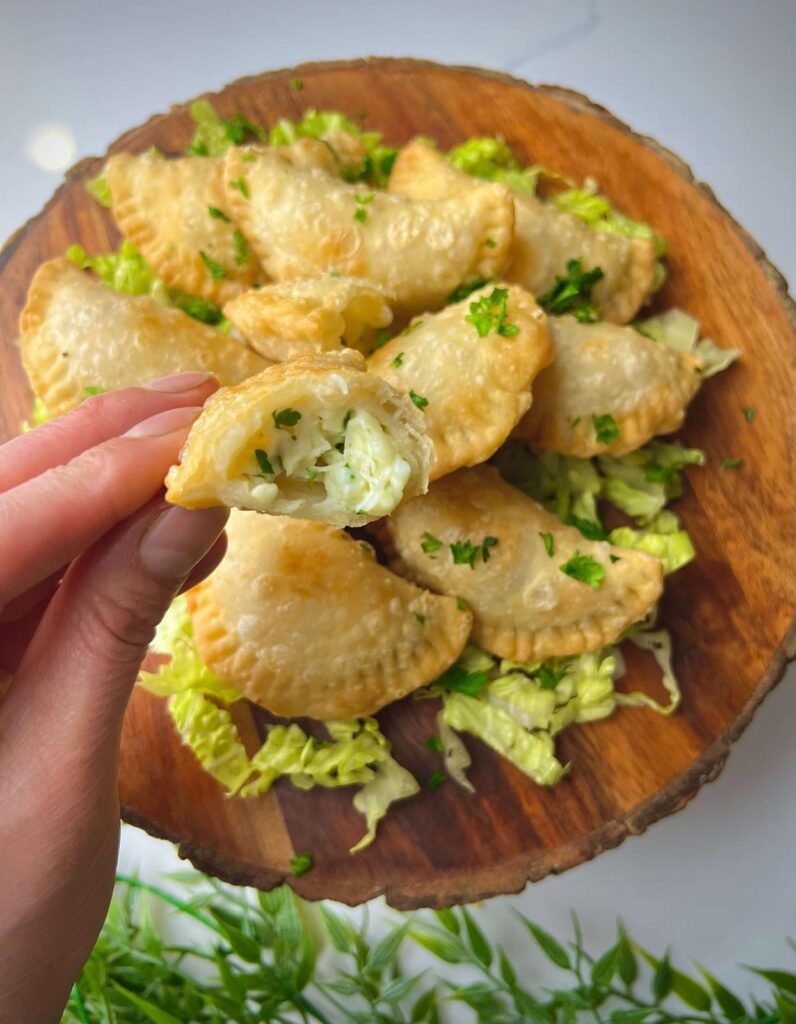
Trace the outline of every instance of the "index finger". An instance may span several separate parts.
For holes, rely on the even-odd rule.
[[[0,494],[33,478],[53,467],[66,464],[81,453],[127,431],[135,424],[170,408],[201,405],[219,385],[211,373],[187,372],[168,376],[140,386],[126,388],[91,397],[70,412],[0,446]]]

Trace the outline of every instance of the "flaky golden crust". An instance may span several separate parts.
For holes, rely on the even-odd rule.
[[[232,147],[227,153],[225,176],[228,206],[270,277],[280,281],[319,275],[330,270],[371,280],[394,292],[398,308],[406,314],[440,307],[451,290],[474,277],[498,277],[508,258],[513,232],[513,202],[505,186],[483,184],[458,197],[420,202],[346,183],[319,170],[294,168],[276,152]]]
[[[378,285],[358,278],[328,275],[321,277],[267,285],[263,288],[250,290],[225,305],[223,312],[252,347],[268,358],[279,362],[317,353],[341,350],[346,345],[367,352],[374,328],[384,328],[393,320],[389,304],[391,295]]]
[[[437,592],[463,596],[474,613],[474,641],[502,658],[533,662],[555,656],[573,655],[598,649],[615,641],[625,628],[648,613],[662,592],[662,566],[659,560],[647,554],[585,539],[578,530],[564,525],[525,494],[503,481],[494,469],[485,466],[460,471],[434,483],[427,494],[408,503],[377,526],[392,569]],[[605,573],[598,589],[565,574],[560,567],[576,552],[594,557]],[[479,554],[474,567],[454,563],[449,545],[465,539],[479,546],[487,536],[497,540],[486,563]],[[441,547],[429,553],[422,548],[425,533],[441,541]],[[554,553],[549,557],[541,535],[551,533]]]
[[[511,258],[505,277],[538,295],[548,291],[555,283],[556,277],[565,274],[568,260],[579,259],[585,271],[599,265],[604,275],[592,292],[605,319],[618,323],[629,322],[654,291],[656,259],[653,244],[649,239],[634,239],[596,230],[578,218],[532,196],[514,190],[515,226]],[[473,178],[449,164],[442,154],[426,143],[416,140],[402,149],[395,161],[389,183],[389,190],[417,199],[432,199],[459,194],[475,186]]]
[[[473,618],[451,598],[434,595],[405,581],[378,564],[369,546],[329,527],[304,521],[233,511],[227,529],[229,544],[225,560],[205,582],[187,594],[197,645],[204,661],[221,679],[280,716],[307,716],[324,720],[366,716],[435,679],[453,663],[465,645]]]
[[[507,322],[519,329],[508,338],[493,331],[481,338],[475,326],[466,320],[471,304],[492,293],[493,284],[436,314],[425,315],[415,320],[408,330],[372,354],[368,361],[369,370],[405,392],[411,391],[428,402],[424,409],[426,429],[435,451],[429,479],[434,480],[461,467],[478,464],[491,456],[507,437],[531,404],[531,385],[538,373],[553,357],[546,316],[530,295],[515,286],[507,286]]]
[[[515,434],[537,447],[580,458],[609,453],[619,455],[635,450],[655,436],[674,432],[682,425],[687,407],[701,385],[700,363],[696,358],[651,340],[632,328],[605,323],[583,324],[568,316],[550,318],[550,330],[556,358],[536,379],[533,406],[516,428]],[[593,417],[612,416],[620,436],[606,443],[599,441]]]
[[[236,384],[266,367],[269,362],[242,344],[198,322],[177,309],[167,308],[148,296],[132,297],[118,293],[61,257],[43,264],[34,275],[20,320],[22,360],[34,391],[52,415],[60,415],[84,401],[89,387],[110,390],[138,384],[173,373],[195,370],[213,372],[223,384]]]
[[[187,157],[168,159],[147,154],[135,155],[123,153],[110,157],[105,169],[112,200],[112,212],[121,230],[169,286],[223,304],[264,277],[255,255],[235,244],[235,225],[210,209],[228,216],[223,179],[223,159],[216,157]],[[214,276],[202,254],[221,268],[222,276]]]
[[[225,503],[225,487],[254,447],[253,438],[264,438],[256,444],[267,450],[270,446],[267,437],[277,435],[274,414],[288,408],[306,415],[329,410],[365,410],[388,426],[404,460],[410,465],[410,474],[403,493],[405,499],[426,491],[432,452],[421,415],[409,399],[376,376],[365,373],[361,354],[348,350],[341,353],[301,358],[273,366],[235,388],[221,388],[211,397],[193,425],[180,456],[180,462],[168,471],[166,500],[188,507],[208,507]],[[353,509],[327,507],[323,490],[315,483],[289,480],[290,492],[281,494],[269,508],[270,512],[321,521],[339,527],[364,525],[380,516],[363,514]]]

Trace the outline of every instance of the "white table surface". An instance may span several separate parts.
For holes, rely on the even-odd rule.
[[[666,0],[568,0],[567,4],[536,0],[359,2],[144,0],[131,4],[102,0],[2,0],[0,20],[0,238],[36,212],[58,182],[59,173],[38,169],[30,160],[31,137],[44,124],[66,125],[66,160],[72,131],[76,157],[101,152],[116,135],[168,105],[245,74],[305,61],[377,54],[408,55],[503,69],[534,82],[557,82],[585,92],[642,132],[652,135],[679,153],[758,240],[787,278],[796,276],[796,133],[794,129],[796,5],[786,0]],[[489,934],[519,951],[520,934],[508,910],[515,905],[555,932],[566,932],[571,907],[579,912],[587,938],[608,945],[618,915],[641,942],[659,952],[671,943],[685,966],[693,956],[742,987],[750,978],[733,964],[793,962],[782,938],[796,935],[796,741],[796,688],[791,670],[737,745],[723,774],[684,810],[593,862],[527,888],[523,895],[492,900],[482,911]],[[121,863],[150,875],[175,864],[172,848],[125,827]]]

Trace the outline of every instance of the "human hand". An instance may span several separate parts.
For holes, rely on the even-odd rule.
[[[116,779],[122,718],[135,678],[155,628],[174,596],[209,573],[223,556],[225,509],[189,510],[167,505],[161,495],[162,482],[202,404],[218,385],[207,374],[179,374],[148,385],[93,397],[74,411],[0,447],[0,1024],[48,1024],[59,1021],[70,989],[99,933],[112,893],[119,838],[119,810]]]

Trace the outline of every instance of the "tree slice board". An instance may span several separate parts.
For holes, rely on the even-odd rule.
[[[375,59],[303,66],[239,80],[210,98],[222,116],[240,112],[255,122],[271,124],[279,117],[298,118],[305,109],[340,109],[398,145],[423,132],[447,147],[471,136],[502,133],[524,161],[544,164],[579,179],[592,174],[626,212],[657,227],[668,238],[670,277],[655,307],[680,306],[699,318],[705,334],[743,351],[743,361],[705,387],[690,410],[683,439],[709,453],[708,469],[693,471],[678,510],[692,534],[699,558],[669,580],[661,616],[675,639],[675,665],[684,688],[682,710],[668,720],[645,710],[624,710],[607,721],[568,730],[559,741],[560,756],[572,766],[571,774],[552,790],[541,789],[477,742],[471,740],[473,796],[450,782],[394,808],[371,848],[353,857],[347,851],[363,832],[348,791],[302,792],[280,782],[268,795],[254,800],[228,799],[179,742],[159,700],[137,690],[128,709],[122,744],[119,787],[123,818],[173,842],[200,868],[228,880],[268,888],[285,879],[305,898],[331,897],[355,904],[383,892],[394,907],[440,906],[520,889],[527,882],[581,863],[683,806],[703,783],[716,777],[759,702],[779,678],[794,646],[795,556],[794,308],[783,280],[756,244],[679,159],[576,93],[550,86],[534,87],[501,74],[409,60]],[[31,397],[14,344],[17,318],[36,266],[78,241],[90,252],[106,251],[119,241],[111,216],[85,193],[83,185],[103,164],[93,157],[76,166],[42,212],[14,235],[0,255],[0,434],[13,435],[30,410]],[[379,717],[400,761],[425,781],[438,764],[423,742],[436,731],[434,703],[405,700]],[[154,145],[167,153],[179,153],[193,136],[187,103],[128,132],[109,148],[137,152]],[[657,674],[645,656],[631,653],[625,685],[656,692]],[[264,725],[258,710],[241,706],[239,723],[252,744]],[[312,851],[315,869],[297,880],[290,876],[289,859],[296,851]],[[724,473],[718,464],[727,455],[745,460],[742,469]],[[756,407],[754,423],[745,422],[743,406]]]

